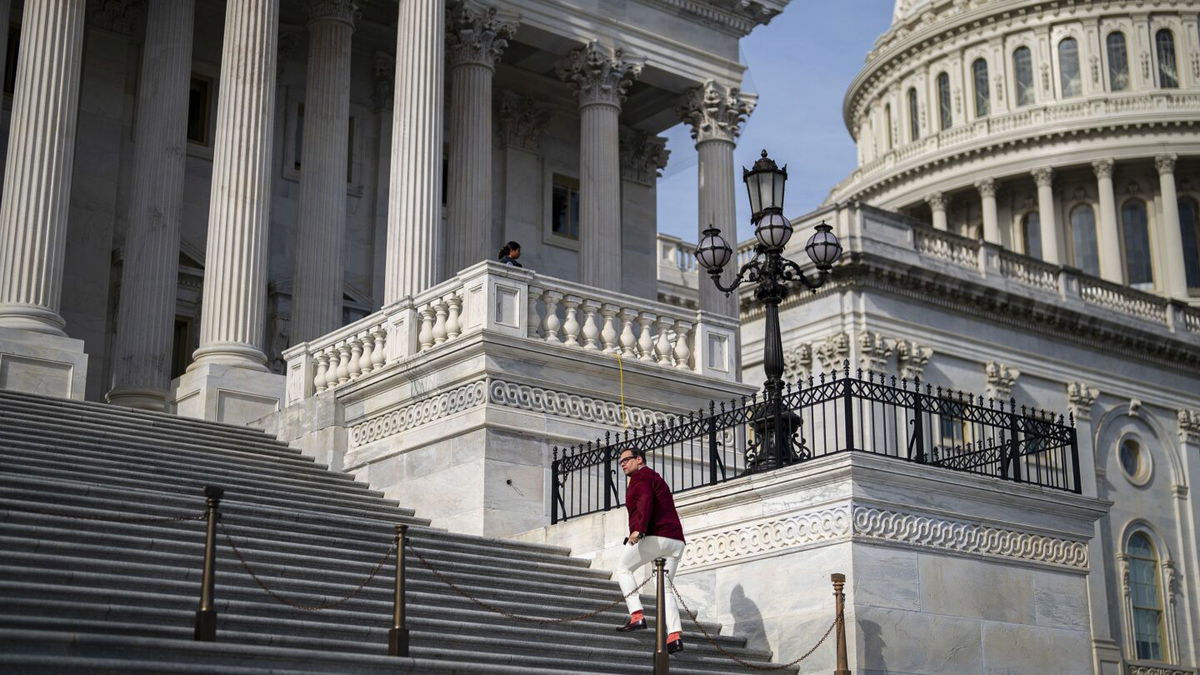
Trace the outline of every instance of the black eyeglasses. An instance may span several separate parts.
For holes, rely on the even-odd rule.
[[[628,457],[620,458],[619,461],[619,465],[623,465],[628,462],[633,460],[636,458],[633,456],[626,456]]]

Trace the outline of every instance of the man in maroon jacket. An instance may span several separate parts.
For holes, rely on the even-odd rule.
[[[639,449],[625,448],[620,451],[619,464],[629,480],[626,495],[629,526],[629,533],[625,547],[617,564],[616,577],[626,598],[630,619],[617,631],[633,631],[647,628],[643,608],[638,594],[631,592],[638,587],[633,574],[636,569],[661,557],[666,558],[666,573],[671,580],[684,550],[685,543],[681,524],[670,489],[661,476],[645,465],[645,452]],[[683,650],[680,620],[676,600],[668,584],[665,605],[668,636],[668,651],[672,654]]]

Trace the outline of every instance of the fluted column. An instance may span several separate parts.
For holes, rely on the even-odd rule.
[[[1102,278],[1115,283],[1123,283],[1124,277],[1122,261],[1120,233],[1118,226],[1112,177],[1114,162],[1110,159],[1101,159],[1092,163],[1097,182],[1100,209],[1099,238],[1100,271]]]
[[[343,287],[343,244],[345,228],[351,49],[358,4],[352,0],[308,0],[308,19],[309,45],[304,108],[304,132],[302,142],[299,210],[292,301],[291,342],[295,344],[322,336],[342,326]]]
[[[439,237],[441,210],[445,19],[444,1],[439,0],[406,0],[399,4],[390,183],[389,189],[387,254],[384,305],[426,289],[437,282],[443,244]]]
[[[447,48],[450,92],[448,117],[449,151],[447,196],[446,263],[445,273],[449,275],[479,261],[493,257],[491,232],[492,216],[492,83],[496,62],[516,29],[516,24],[499,18],[495,8],[481,8],[464,3],[451,12],[447,34]]]
[[[983,239],[989,243],[1000,244],[1001,240],[997,210],[996,193],[996,185],[994,179],[986,178],[975,184],[981,196],[983,227]]]
[[[1035,169],[1031,173],[1037,186],[1038,196],[1040,229],[1043,260],[1053,264],[1061,264],[1062,260],[1059,251],[1059,236],[1056,223],[1056,213],[1053,189],[1053,170],[1047,167]]]
[[[690,126],[698,156],[699,199],[697,241],[701,240],[703,230],[715,226],[736,242],[737,235],[735,170],[733,157],[736,141],[742,125],[755,108],[757,98],[742,93],[738,88],[725,86],[714,81],[707,81],[701,86],[687,90],[680,112],[682,119]],[[727,316],[738,317],[737,294],[723,294],[713,283],[701,282],[700,287],[700,308]],[[722,274],[722,282],[729,286],[736,274],[736,265],[728,265]]]
[[[925,200],[931,209],[932,215],[932,224],[935,229],[944,231],[948,229],[947,215],[946,211],[947,201],[943,193],[937,192],[927,196]]]
[[[1162,217],[1160,236],[1164,276],[1164,291],[1169,296],[1182,299],[1187,298],[1188,293],[1178,206],[1178,201],[1174,173],[1174,168],[1177,157],[1174,153],[1156,155],[1155,163],[1160,179],[1160,191],[1162,203]]]
[[[177,289],[180,221],[182,214],[186,151],[186,127],[193,38],[194,0],[178,0],[174,2],[153,2],[147,8],[145,35],[135,115],[133,179],[124,249],[118,320],[113,352],[113,385],[106,398],[112,403],[133,407],[163,410],[168,396]]]
[[[586,47],[577,48],[558,67],[558,75],[573,87],[577,95],[581,120],[580,149],[580,281],[588,285],[616,291],[621,290],[621,216],[618,207],[620,196],[619,132],[618,120],[624,95],[641,71],[642,61],[631,58],[620,49],[614,50],[591,41]]]
[[[65,323],[59,314],[77,115],[85,5],[84,0],[28,0],[24,7],[3,188],[3,199],[0,205],[0,328],[16,328],[62,336]]]
[[[279,0],[229,0],[226,9],[209,212],[200,342],[191,369],[220,364],[266,371],[262,342],[265,317],[268,236]]]

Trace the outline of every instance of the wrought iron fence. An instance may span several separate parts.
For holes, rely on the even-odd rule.
[[[791,442],[789,464],[841,452],[866,452],[929,466],[1079,493],[1080,483],[1077,441],[1074,420],[1017,405],[1015,400],[998,401],[875,373],[851,373],[847,362],[842,371],[788,384],[783,393],[784,423]],[[757,395],[725,402],[667,421],[567,448],[554,448],[552,467],[552,522],[623,506],[625,481],[618,471],[617,460],[621,448],[640,448],[646,452],[647,462],[677,493],[730,480],[749,472],[764,451],[764,439],[775,423],[766,400]]]

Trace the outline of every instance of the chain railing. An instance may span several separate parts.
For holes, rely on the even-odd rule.
[[[852,374],[846,361],[842,371],[788,383],[783,394],[784,423],[792,444],[785,465],[843,452],[865,452],[919,464],[1078,493],[1080,489],[1080,471],[1074,419],[1017,405],[1015,399],[997,400],[860,370]],[[617,479],[616,461],[622,447],[645,450],[648,464],[678,493],[727,481],[771,465],[763,441],[775,421],[767,402],[755,394],[662,422],[567,448],[553,448],[551,522],[617,508],[623,505],[625,481]]]

